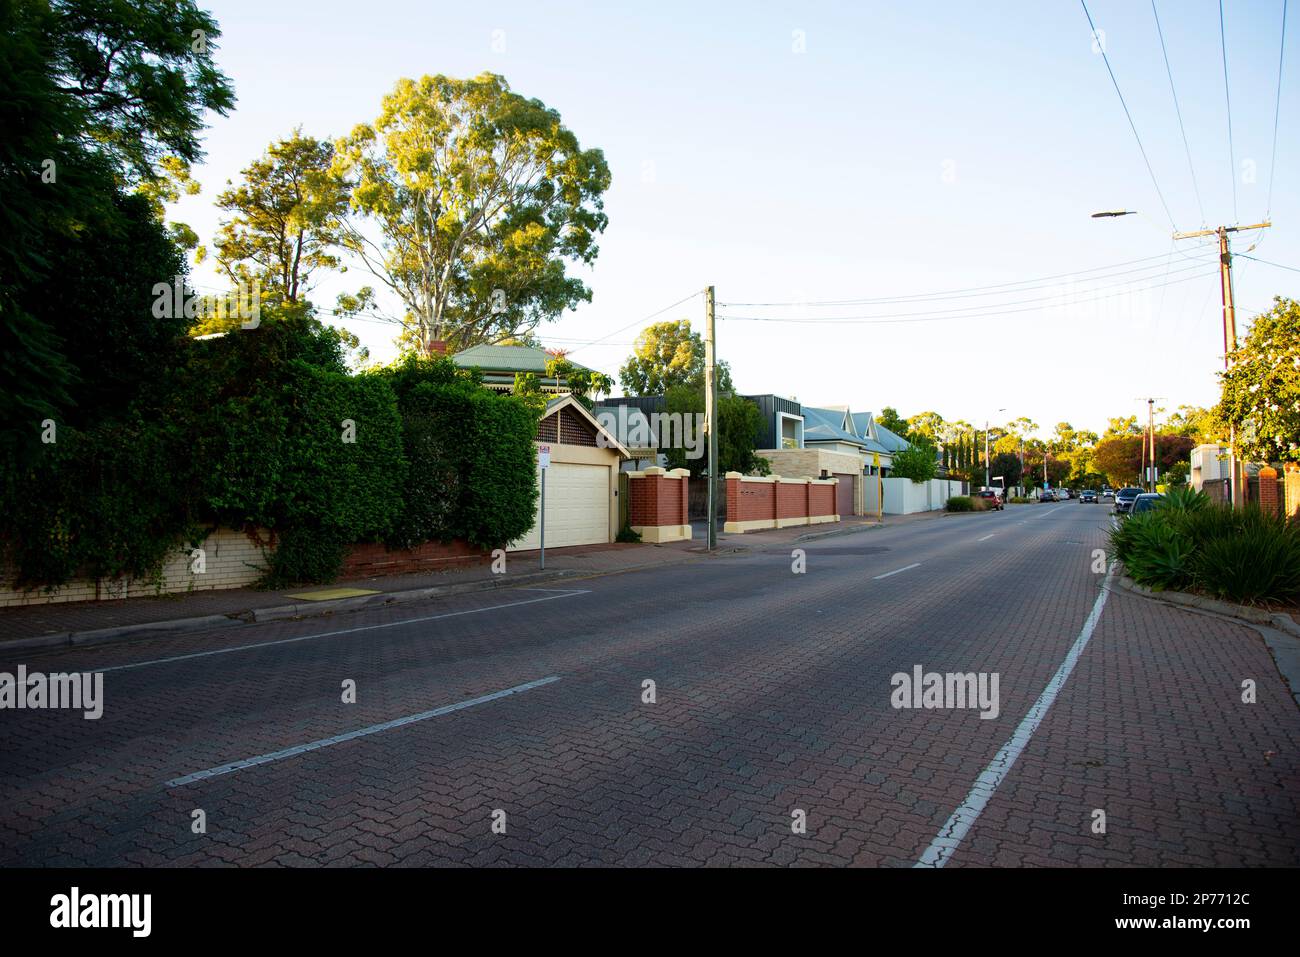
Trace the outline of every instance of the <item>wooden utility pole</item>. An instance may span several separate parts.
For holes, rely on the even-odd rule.
[[[1221,291],[1223,312],[1224,342],[1224,363],[1225,371],[1230,368],[1230,356],[1236,348],[1235,315],[1231,266],[1231,254],[1228,233],[1270,228],[1271,222],[1266,221],[1249,225],[1226,226],[1189,232],[1174,233],[1173,238],[1177,240],[1217,235],[1219,242]],[[1230,487],[1231,501],[1234,508],[1241,508],[1244,504],[1243,484],[1239,479],[1240,466],[1235,447],[1235,423],[1230,423]]]
[[[1149,422],[1148,427],[1149,465],[1147,477],[1148,492],[1155,492],[1155,447],[1154,414],[1153,410],[1154,398],[1148,398],[1148,414]]]
[[[707,507],[708,511],[707,550],[716,549],[717,533],[716,496],[718,463],[718,423],[715,326],[715,288],[711,285],[705,289],[705,412],[708,448],[707,471]]]

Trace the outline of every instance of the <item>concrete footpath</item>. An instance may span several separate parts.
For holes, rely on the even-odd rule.
[[[706,551],[704,523],[696,523],[694,540],[660,545],[619,543],[548,549],[544,571],[537,550],[509,553],[505,574],[494,574],[489,564],[341,581],[333,584],[266,590],[251,588],[197,591],[181,594],[114,600],[51,603],[0,609],[0,650],[96,643],[164,633],[204,630],[242,623],[323,615],[375,605],[427,600],[484,590],[515,587],[651,568],[689,561],[714,560],[738,552],[786,546],[888,526],[942,517],[942,511],[905,516],[886,516],[883,524],[872,517],[853,517],[831,525],[794,527],[743,534],[719,534],[718,549],[712,556]],[[366,591],[345,597],[313,599],[301,595],[342,589]]]

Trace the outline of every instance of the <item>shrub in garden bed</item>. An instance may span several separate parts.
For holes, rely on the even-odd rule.
[[[1109,536],[1109,553],[1121,562],[1134,582],[1158,590],[1188,590],[1235,602],[1253,604],[1284,603],[1300,599],[1300,525],[1263,513],[1256,506],[1238,510],[1212,503],[1203,493],[1186,490],[1167,496],[1156,509],[1126,518]]]
[[[947,501],[946,507],[948,512],[970,512],[983,510],[982,502],[975,498],[970,496],[952,496]]]

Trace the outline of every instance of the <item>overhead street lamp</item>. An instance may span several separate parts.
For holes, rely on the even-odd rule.
[[[986,417],[985,440],[985,475],[986,479],[984,488],[990,488],[990,477],[989,473],[990,469],[989,429],[989,419]],[[999,413],[1007,410],[1004,407],[998,410]]]
[[[1129,215],[1135,215],[1138,211],[1122,210],[1113,210],[1111,211],[1102,211],[1091,214],[1091,218],[1099,219],[1100,218],[1114,218]]]

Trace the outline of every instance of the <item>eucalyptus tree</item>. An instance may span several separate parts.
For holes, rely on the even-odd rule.
[[[582,148],[557,111],[512,91],[503,77],[486,72],[467,81],[440,75],[401,80],[384,99],[376,122],[359,126],[338,144],[337,170],[348,179],[352,214],[342,223],[341,240],[403,305],[402,317],[418,351],[427,352],[433,340],[443,340],[451,350],[523,336],[591,297],[590,289],[566,268],[571,264],[591,265],[598,253],[596,238],[608,224],[602,200],[612,178],[601,150]]]

